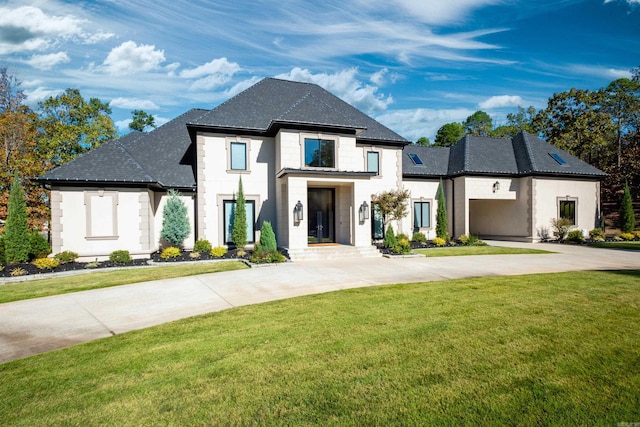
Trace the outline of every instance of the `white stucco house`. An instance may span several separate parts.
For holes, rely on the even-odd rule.
[[[184,245],[189,249],[197,239],[208,239],[214,246],[230,244],[236,191],[241,177],[247,205],[249,242],[258,241],[262,221],[271,221],[280,246],[287,248],[293,260],[328,244],[353,249],[349,256],[378,256],[371,240],[380,237],[381,224],[371,201],[372,194],[405,187],[411,191],[410,215],[395,225],[395,230],[411,235],[415,230],[434,238],[437,190],[441,179],[445,189],[451,237],[470,233],[485,237],[529,241],[537,240],[539,229],[550,226],[551,218],[568,217],[580,228],[593,229],[599,216],[601,171],[525,132],[511,139],[468,137],[447,148],[413,146],[399,135],[315,84],[267,78],[211,110],[193,109],[149,133],[133,133],[107,143],[44,175],[40,180],[51,188],[52,232],[53,253],[72,249],[84,259],[104,259],[114,250],[125,249],[137,257],[147,256],[159,248],[163,209],[168,189],[178,189],[188,208],[193,231]]]

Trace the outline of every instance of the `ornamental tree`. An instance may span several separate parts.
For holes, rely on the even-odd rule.
[[[623,233],[629,233],[635,231],[635,218],[633,209],[632,200],[629,188],[628,183],[625,183],[624,191],[623,196],[621,201],[620,212],[620,228]]]
[[[448,223],[446,207],[446,203],[442,181],[440,180],[438,191],[438,202],[436,218],[436,236],[445,240],[449,240],[448,231]]]
[[[172,245],[178,247],[182,245],[189,234],[191,230],[186,206],[180,197],[180,193],[172,189],[167,192],[169,197],[163,211],[163,222],[160,237],[168,242]]]
[[[233,224],[232,237],[233,242],[237,248],[244,248],[247,244],[247,227],[246,204],[243,191],[242,180],[240,176],[236,202]]]
[[[25,262],[29,260],[30,244],[30,235],[27,220],[27,212],[23,189],[17,175],[15,175],[9,198],[9,202],[8,215],[4,234],[5,258],[7,263]]]
[[[408,201],[410,197],[410,192],[406,189],[399,189],[395,190],[391,190],[372,195],[372,201],[377,207],[381,213],[385,230],[386,230],[386,226],[390,221],[403,219],[408,213]]]

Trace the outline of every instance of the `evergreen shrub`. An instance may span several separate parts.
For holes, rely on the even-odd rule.
[[[228,251],[226,247],[218,246],[219,247],[215,247],[210,250],[210,255],[214,257],[219,258],[223,257],[227,252]]]
[[[131,262],[132,260],[130,254],[128,250],[114,250],[109,256],[109,260],[114,263],[122,263],[122,264]]]
[[[32,231],[30,235],[30,255],[34,258],[43,258],[48,256],[51,252],[51,248],[47,240],[43,235],[36,231]]]
[[[384,239],[384,247],[387,248],[391,248],[395,247],[398,243],[397,239],[394,232],[393,228],[390,224],[385,232]]]
[[[411,240],[416,243],[422,244],[426,243],[427,240],[425,235],[421,232],[414,232]]]
[[[163,220],[161,233],[160,237],[174,246],[181,246],[189,234],[191,230],[186,206],[180,198],[180,194],[174,190],[169,190],[168,195],[168,199],[163,211]]]
[[[584,236],[581,230],[577,229],[568,232],[566,239],[566,241],[577,243],[581,243],[584,242]]]
[[[41,270],[49,269],[53,269],[59,266],[59,261],[54,258],[38,258],[31,262],[35,267]]]
[[[28,261],[30,248],[30,235],[27,220],[27,211],[26,204],[22,187],[16,174],[14,178],[9,197],[7,218],[5,226],[4,238],[5,248],[5,259],[8,264]]]
[[[160,258],[165,259],[176,258],[181,256],[181,250],[177,247],[175,247],[171,246],[173,247],[168,247],[164,249],[161,253]]]
[[[212,247],[211,243],[207,240],[203,239],[200,239],[195,242],[193,250],[195,252],[204,253],[208,253],[211,251]]]
[[[72,251],[64,251],[55,255],[54,254],[54,258],[60,262],[61,264],[73,262],[80,256],[78,254]]]
[[[635,215],[633,209],[632,200],[629,188],[628,183],[625,183],[624,191],[620,207],[620,215],[619,220],[620,224],[620,228],[623,233],[632,233],[635,228]]]

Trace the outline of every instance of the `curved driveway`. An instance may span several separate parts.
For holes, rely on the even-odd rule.
[[[538,248],[557,252],[552,254],[524,255],[502,255],[428,258],[424,257],[363,259],[289,263],[245,270],[147,282],[8,303],[0,304],[0,363],[40,353],[204,313],[219,311],[233,307],[299,296],[359,287],[398,283],[422,282],[472,277],[605,269],[640,269],[640,252],[589,248],[568,245],[530,244],[506,242],[489,242],[496,245]]]

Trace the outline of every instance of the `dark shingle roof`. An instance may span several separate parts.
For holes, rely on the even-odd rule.
[[[452,176],[480,174],[485,175],[508,175],[512,176],[535,175],[573,176],[580,177],[605,177],[605,173],[574,156],[526,132],[522,132],[512,138],[492,138],[467,135],[444,152],[442,147],[431,147],[409,146],[405,147],[403,155],[403,175],[408,176]],[[416,166],[407,155],[414,152],[419,155],[427,167]],[[552,153],[558,154],[566,161],[566,165],[561,165],[551,157]],[[442,164],[447,164],[446,170]]]
[[[203,114],[204,110],[193,109],[169,122],[148,133],[132,132],[119,139],[110,141],[61,166],[46,173],[38,180],[48,183],[55,183],[134,184],[157,185],[167,188],[193,188],[196,183],[193,169],[194,161],[188,157],[192,154],[190,135],[185,123]]]
[[[356,133],[358,141],[382,142],[403,145],[409,142],[402,137],[316,84],[296,82],[271,78],[266,78],[242,92],[190,123],[191,126],[198,127],[238,130],[248,130],[268,134],[275,134],[279,128],[290,124],[297,127],[301,125],[322,129],[337,129]]]

